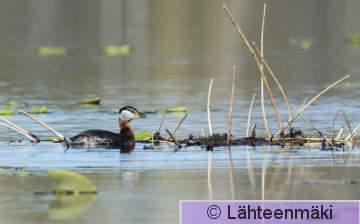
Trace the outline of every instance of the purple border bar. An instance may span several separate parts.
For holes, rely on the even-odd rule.
[[[195,224],[204,223],[215,224],[219,223],[226,224],[264,224],[294,224],[311,223],[318,224],[328,223],[335,224],[359,224],[359,201],[180,201],[180,224]]]

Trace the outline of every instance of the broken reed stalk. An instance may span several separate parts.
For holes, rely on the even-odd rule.
[[[210,104],[211,92],[213,81],[215,79],[211,79],[211,80],[208,93],[207,106],[208,123],[209,127],[209,135],[212,136],[212,127],[211,123],[210,108]]]
[[[267,79],[262,68],[259,60],[256,55],[256,54],[238,25],[229,11],[225,5],[223,7],[226,12],[234,25],[239,33],[243,41],[246,45],[252,56],[256,64],[257,65],[264,82],[266,89],[272,105],[279,125],[279,129],[282,130],[283,130],[283,128],[280,116],[276,105],[269,86]]]
[[[25,132],[22,132],[24,131],[18,129],[15,127],[8,124],[7,124],[0,122],[0,125],[2,125],[10,129],[20,133],[21,134],[22,134],[28,138],[29,138],[31,142],[38,142],[37,140]]]
[[[167,129],[164,130],[169,134],[170,138],[171,136],[171,140],[172,138],[174,142],[177,147],[180,147],[180,143],[179,143],[171,132]]]
[[[286,107],[288,112],[289,120],[292,120],[292,117],[289,104],[287,98],[287,97],[280,83],[273,72],[268,64],[262,55],[258,48],[254,42],[252,42],[253,45],[260,58],[261,59],[263,64],[265,64],[265,66],[269,72],[273,79],[277,85],[279,89],[281,94],[282,94]]]
[[[267,137],[270,138],[271,136],[271,134],[268,126],[266,114],[264,100],[264,81],[262,77],[261,78],[261,106],[264,123],[265,129],[267,133]],[[264,32],[265,20],[266,8],[266,4],[264,4],[263,18],[262,22],[261,37],[261,54],[263,57],[264,53],[263,54],[264,47]],[[263,69],[263,63],[261,63],[261,69]],[[248,131],[248,128],[247,129]]]
[[[332,127],[332,140],[334,140],[334,128],[336,119],[339,114],[345,106],[347,104],[344,104],[338,111],[335,116],[333,120]]]
[[[16,131],[20,132],[20,133],[25,135],[27,137],[32,141],[35,142],[39,142],[41,141],[37,136],[22,128],[18,126],[13,123],[2,117],[0,117],[0,121],[1,120],[5,122],[11,126],[15,128],[15,129],[12,130],[18,129]],[[30,139],[29,137],[30,135]]]
[[[249,136],[248,132],[249,134],[250,121],[251,115],[253,104],[256,94],[255,92],[254,92],[250,106],[249,111],[247,125],[246,134],[246,138],[250,137]]]
[[[230,145],[231,128],[232,116],[233,109],[234,95],[235,89],[236,73],[236,66],[234,66],[233,69],[233,81],[232,88],[231,101],[229,114],[228,123],[228,130],[227,141],[227,145]]]
[[[344,130],[344,129],[345,128],[341,127],[335,139],[335,140],[339,140]],[[345,140],[349,140],[347,139],[345,138]],[[351,136],[350,135],[350,137],[351,137]]]
[[[353,149],[354,147],[354,136],[349,122],[347,118],[346,112],[344,111],[343,110],[343,115],[345,120],[348,127],[350,138]]]
[[[301,113],[309,106],[318,98],[334,86],[338,84],[340,82],[350,77],[349,75],[346,76],[338,80],[326,88],[309,101],[308,103],[299,109],[299,110],[292,118],[289,122],[290,123],[292,123],[297,117]],[[284,131],[284,130],[288,125],[286,124],[283,128],[283,129],[280,129],[276,135],[273,137],[277,137],[280,133]]]
[[[314,125],[304,116],[301,113],[293,104],[292,106],[297,113],[298,114],[314,129],[318,132],[320,136],[324,138],[326,142],[328,142],[329,145],[332,145],[332,143],[327,137],[323,135],[321,131]]]
[[[175,135],[178,129],[186,118],[187,116],[187,114],[185,114],[183,118],[179,121],[176,127],[172,133],[174,135]],[[167,137],[166,141],[167,141],[171,138],[169,137],[171,136]]]
[[[61,134],[52,128],[44,122],[38,119],[24,111],[20,109],[19,108],[19,112],[24,115],[28,117],[38,123],[46,128],[52,132],[60,138],[64,140],[64,141],[67,146],[67,148],[69,148],[69,144],[66,139],[64,135]]]
[[[157,133],[159,133],[162,126],[163,122],[164,121],[167,110],[167,107],[165,107],[165,108],[162,119],[158,128],[156,132]]]
[[[353,131],[351,136],[351,132],[345,139],[346,140],[348,140],[353,136],[354,139],[355,137],[358,133],[360,130],[360,125],[358,125]]]

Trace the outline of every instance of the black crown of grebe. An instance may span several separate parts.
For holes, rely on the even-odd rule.
[[[103,145],[108,147],[124,149],[124,150],[128,149],[130,150],[134,148],[135,144],[135,137],[130,125],[130,121],[135,118],[146,118],[146,115],[141,113],[135,108],[131,106],[127,106],[119,109],[119,119],[120,133],[116,133],[104,130],[93,129],[82,132],[77,135],[70,138],[69,140],[69,144],[77,146],[90,146]]]

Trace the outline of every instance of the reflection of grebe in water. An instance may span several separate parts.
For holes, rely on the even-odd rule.
[[[135,144],[135,137],[130,125],[130,121],[135,118],[146,118],[146,115],[142,114],[138,110],[131,106],[127,106],[119,109],[119,115],[120,113],[119,119],[120,133],[114,133],[109,131],[94,129],[89,130],[82,132],[77,135],[72,137],[68,140],[70,145],[77,146],[85,146],[102,145],[113,148],[120,148],[122,152],[130,152],[134,148]]]

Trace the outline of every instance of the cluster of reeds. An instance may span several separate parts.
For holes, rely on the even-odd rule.
[[[279,81],[267,62],[264,58],[263,53],[264,26],[265,22],[266,5],[265,3],[264,8],[261,33],[261,47],[260,51],[254,41],[250,44],[240,27],[228,9],[224,4],[223,8],[240,35],[241,39],[246,46],[254,61],[259,71],[261,80],[261,102],[264,126],[266,131],[266,138],[263,139],[257,138],[255,133],[256,124],[253,124],[250,130],[250,120],[255,94],[253,96],[250,106],[247,125],[246,134],[245,138],[241,138],[236,140],[230,140],[231,132],[231,122],[233,109],[236,67],[234,67],[234,74],[229,117],[228,124],[228,131],[225,141],[224,136],[221,140],[218,135],[213,135],[213,131],[211,126],[210,107],[210,100],[212,84],[214,80],[211,80],[209,90],[207,104],[209,131],[209,137],[205,137],[199,139],[206,144],[224,145],[239,144],[253,144],[256,142],[275,144],[290,144],[292,145],[297,144],[302,145],[306,143],[318,142],[322,142],[322,147],[342,147],[345,143],[349,143],[354,148],[354,140],[356,135],[360,129],[360,125],[353,130],[352,129],[344,111],[342,112],[347,125],[348,135],[344,138],[340,139],[344,130],[343,127],[335,138],[334,133],[334,127],[335,119],[343,109],[343,106],[337,113],[333,121],[332,136],[328,137],[303,115],[303,111],[322,95],[340,82],[350,77],[351,76],[347,75],[338,80],[326,88],[306,103],[304,102],[303,106],[298,109],[293,105],[291,105],[295,112],[293,116],[286,95]],[[282,121],[276,104],[266,75],[266,71],[275,82],[282,96],[285,105],[287,109],[288,117],[285,125]],[[268,124],[264,106],[264,90],[263,86],[265,86],[270,102],[275,113],[278,125],[279,128],[275,134],[271,133]],[[315,130],[320,135],[317,137],[304,136],[300,130],[294,130],[293,121],[299,116]]]

